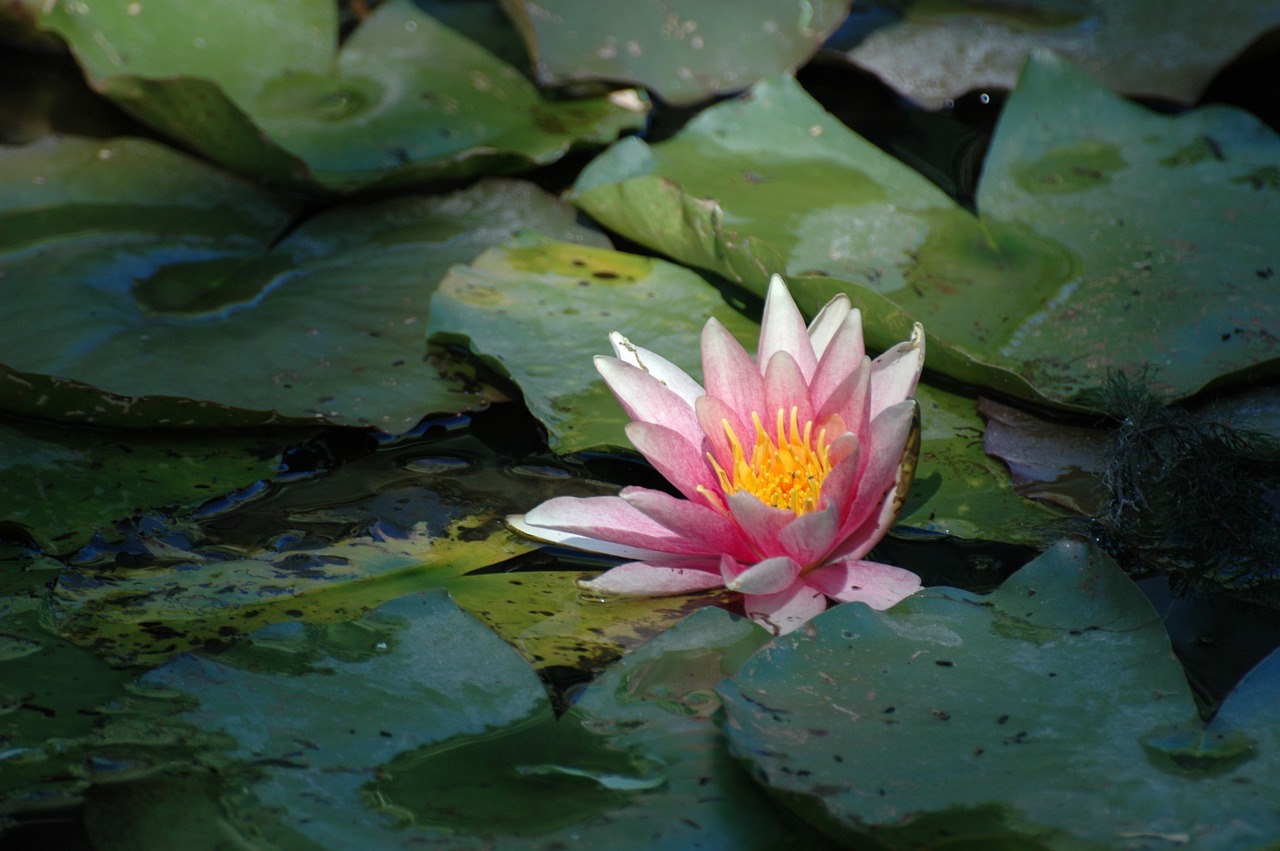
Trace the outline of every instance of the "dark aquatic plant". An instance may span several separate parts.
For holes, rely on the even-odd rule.
[[[1100,541],[1135,569],[1167,570],[1175,587],[1260,592],[1272,600],[1280,599],[1280,440],[1245,423],[1190,411],[1179,405],[1168,405],[1151,388],[1147,374],[1132,376],[1113,370],[1100,390],[1095,403],[1117,422],[1103,460],[1101,476],[1108,497],[1097,518]]]

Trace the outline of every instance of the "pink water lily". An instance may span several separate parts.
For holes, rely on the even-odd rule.
[[[684,497],[632,486],[615,496],[555,498],[507,521],[514,529],[540,540],[630,559],[581,586],[600,595],[660,596],[723,588],[743,593],[747,616],[778,634],[790,631],[826,608],[829,600],[862,602],[882,610],[920,589],[919,577],[907,570],[863,559],[895,521],[914,469],[918,444],[917,405],[912,398],[924,360],[923,330],[917,323],[910,338],[871,361],[865,354],[860,313],[842,293],[826,305],[807,328],[781,277],[774,275],[768,291],[755,361],[720,322],[710,319],[701,334],[705,388],[671,362],[615,333],[610,335],[617,357],[596,357],[596,367],[632,420],[625,429],[629,440]]]

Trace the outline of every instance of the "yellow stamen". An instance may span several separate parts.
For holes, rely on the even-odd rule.
[[[708,454],[725,495],[745,490],[769,505],[795,511],[797,515],[815,510],[818,506],[822,484],[831,469],[826,428],[819,430],[816,441],[812,440],[813,423],[809,420],[801,429],[798,422],[798,408],[792,407],[789,413],[789,423],[783,408],[776,412],[776,440],[765,431],[758,413],[753,412],[752,419],[756,429],[756,438],[748,459],[740,441],[727,419],[722,421],[732,454],[732,469],[728,473]]]

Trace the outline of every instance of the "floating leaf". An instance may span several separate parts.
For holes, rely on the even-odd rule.
[[[452,196],[410,196],[325,211],[284,234],[297,206],[151,142],[129,138],[104,142],[65,138],[0,151],[0,294],[9,310],[24,317],[0,339],[0,374],[5,377],[0,403],[8,411],[41,418],[119,426],[209,426],[291,422],[321,422],[374,426],[391,433],[409,430],[426,414],[472,408],[484,399],[424,361],[427,312],[431,293],[444,270],[523,227],[536,226],[563,237],[599,242],[599,237],[572,223],[572,211],[528,183],[489,180]]]
[[[671,104],[689,104],[720,94],[743,89],[762,78],[803,64],[846,17],[849,3],[838,0],[753,0],[736,3],[730,15],[713,0],[681,0],[677,2],[634,2],[630,0],[604,0],[585,7],[566,0],[503,0],[502,4],[512,18],[535,60],[535,71],[541,85],[555,85],[586,80],[625,81],[645,85]]]
[[[932,110],[969,92],[993,88],[1012,89],[1026,56],[1036,49],[1048,48],[1091,70],[1107,88],[1132,96],[1157,97],[1189,104],[1195,102],[1221,68],[1263,32],[1280,24],[1280,3],[1232,0],[1211,5],[1172,4],[1158,0],[1131,0],[1120,5],[1097,0],[1031,0],[1015,3],[958,3],[936,0],[910,4],[901,19],[873,30],[847,52],[852,61],[878,75],[898,91]],[[863,6],[863,13],[899,12],[902,4],[888,0]]]
[[[239,0],[222,3],[215,14],[199,2],[108,4],[62,3],[45,6],[40,25],[65,37],[93,86],[138,118],[210,158],[245,173],[291,187],[345,191],[522,169],[557,160],[574,144],[601,144],[642,123],[648,106],[635,91],[575,100],[548,101],[515,69],[404,0],[382,2],[338,49],[336,5],[330,0],[297,0],[268,4]]]
[[[609,332],[620,331],[636,344],[659,353],[696,376],[700,375],[700,332],[707,319],[715,315],[746,345],[753,347],[759,328],[730,307],[694,272],[657,259],[546,239],[534,234],[524,234],[485,253],[468,265],[451,268],[433,297],[431,326],[434,340],[468,341],[473,351],[513,378],[523,391],[531,411],[548,429],[552,447],[561,454],[601,446],[630,446],[621,428],[630,420],[594,370],[593,356],[610,353]]]
[[[1240,110],[1211,107],[1172,118],[1152,113],[1103,90],[1083,73],[1048,55],[1037,55],[1008,102],[985,163],[975,216],[955,205],[940,189],[834,121],[787,77],[760,83],[747,98],[710,108],[669,141],[650,146],[635,138],[622,141],[587,166],[574,187],[573,200],[608,227],[690,264],[711,269],[762,293],[772,270],[785,272],[801,306],[812,312],[841,290],[864,308],[868,341],[881,348],[903,338],[915,319],[926,326],[930,366],[962,380],[1027,398],[1080,407],[1109,368],[1134,372],[1151,365],[1160,390],[1182,398],[1208,385],[1276,372],[1274,273],[1280,262],[1272,232],[1278,198],[1265,177],[1280,164],[1280,143],[1274,133]],[[1197,199],[1194,216],[1168,198]]]
[[[1113,562],[1086,544],[1066,541],[1035,560],[988,597],[947,589],[926,589],[883,614],[856,603],[838,606],[756,654],[720,691],[729,719],[726,729],[734,753],[751,765],[754,775],[800,813],[846,843],[875,842],[877,847],[904,848],[939,842],[1021,843],[1040,848],[1161,847],[1153,843],[1182,836],[1221,849],[1269,848],[1280,827],[1274,735],[1256,726],[1258,701],[1275,690],[1268,673],[1243,692],[1244,712],[1226,705],[1222,715],[1240,725],[1203,728],[1162,624],[1144,598]],[[1207,729],[1203,740],[1190,741],[1184,731]]]
[[[178,506],[193,507],[274,476],[280,468],[280,440],[258,435],[215,437],[205,434],[157,436],[130,434],[126,442],[119,434],[0,423],[0,517],[22,529],[39,547],[50,553],[68,553],[86,544],[98,530],[110,530],[111,523],[145,511]]]
[[[457,608],[442,592],[403,596],[353,624],[350,636],[341,639],[288,624],[258,631],[236,655],[210,659],[185,655],[147,674],[116,720],[138,726],[181,723],[223,735],[221,747],[204,740],[192,759],[162,777],[101,786],[86,804],[86,824],[95,846],[110,851],[145,844],[157,847],[198,847],[202,837],[253,838],[282,847],[476,848],[491,845],[514,849],[558,847],[766,849],[797,841],[819,849],[826,845],[755,789],[718,745],[712,686],[769,637],[744,620],[709,610],[682,623],[613,671],[557,722],[540,682],[515,652]],[[212,796],[221,802],[217,809],[201,804]],[[300,655],[314,664],[297,666]]]

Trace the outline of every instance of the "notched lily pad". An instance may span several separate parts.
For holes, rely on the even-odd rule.
[[[846,292],[863,308],[869,344],[882,349],[905,337],[914,320],[925,325],[930,367],[971,384],[1067,407],[1088,408],[1088,395],[1110,368],[1135,375],[1150,366],[1158,391],[1180,399],[1211,385],[1237,383],[1280,370],[1271,332],[1276,316],[1271,270],[1280,266],[1271,226],[1280,197],[1247,177],[1280,163],[1280,139],[1257,120],[1238,110],[1214,106],[1169,118],[1120,99],[1056,56],[1036,54],[1006,105],[987,157],[977,199],[978,217],[958,207],[932,183],[840,125],[787,77],[759,83],[746,97],[707,109],[670,140],[651,146],[636,138],[621,141],[591,163],[574,186],[572,200],[605,225],[645,245],[763,292],[771,272],[784,272],[802,308],[814,312],[836,292]],[[1222,155],[1201,159],[1178,154],[1206,137]],[[1197,198],[1194,217],[1169,197]]]
[[[135,116],[217,162],[271,182],[312,191],[346,191],[517,170],[554,161],[576,144],[602,144],[643,123],[649,105],[634,89],[574,100],[546,100],[517,70],[405,0],[382,2],[338,48],[336,5],[328,0],[293,0],[275,5],[236,0],[220,5],[216,14],[190,2],[114,5],[54,4],[43,10],[40,25],[65,37],[93,86]]]
[[[806,817],[846,843],[871,842],[890,849],[940,842],[1020,843],[1043,848],[1112,848],[1148,837],[1191,837],[1224,849],[1262,849],[1280,826],[1280,814],[1268,803],[1277,792],[1277,750],[1268,724],[1227,702],[1216,721],[1204,727],[1162,624],[1143,596],[1112,561],[1086,543],[1065,540],[1031,563],[987,597],[949,589],[928,589],[879,614],[857,603],[837,606],[759,652],[721,686],[731,748],[760,781]],[[1240,687],[1239,707],[1258,705],[1250,677]],[[1270,675],[1260,674],[1261,693],[1270,694]],[[1205,731],[1201,739],[1177,731]]]
[[[297,205],[154,143],[138,139],[98,140],[63,138],[0,151],[0,295],[10,310],[25,317],[0,339],[0,407],[19,415],[99,425],[192,427],[317,422],[376,427],[391,434],[409,430],[427,413],[464,411],[486,402],[484,387],[469,387],[426,360],[425,328],[430,295],[444,270],[529,225],[561,237],[599,244],[603,238],[574,223],[572,210],[529,184],[495,179],[448,196],[406,196],[367,204],[333,208],[302,223],[293,222]]]

